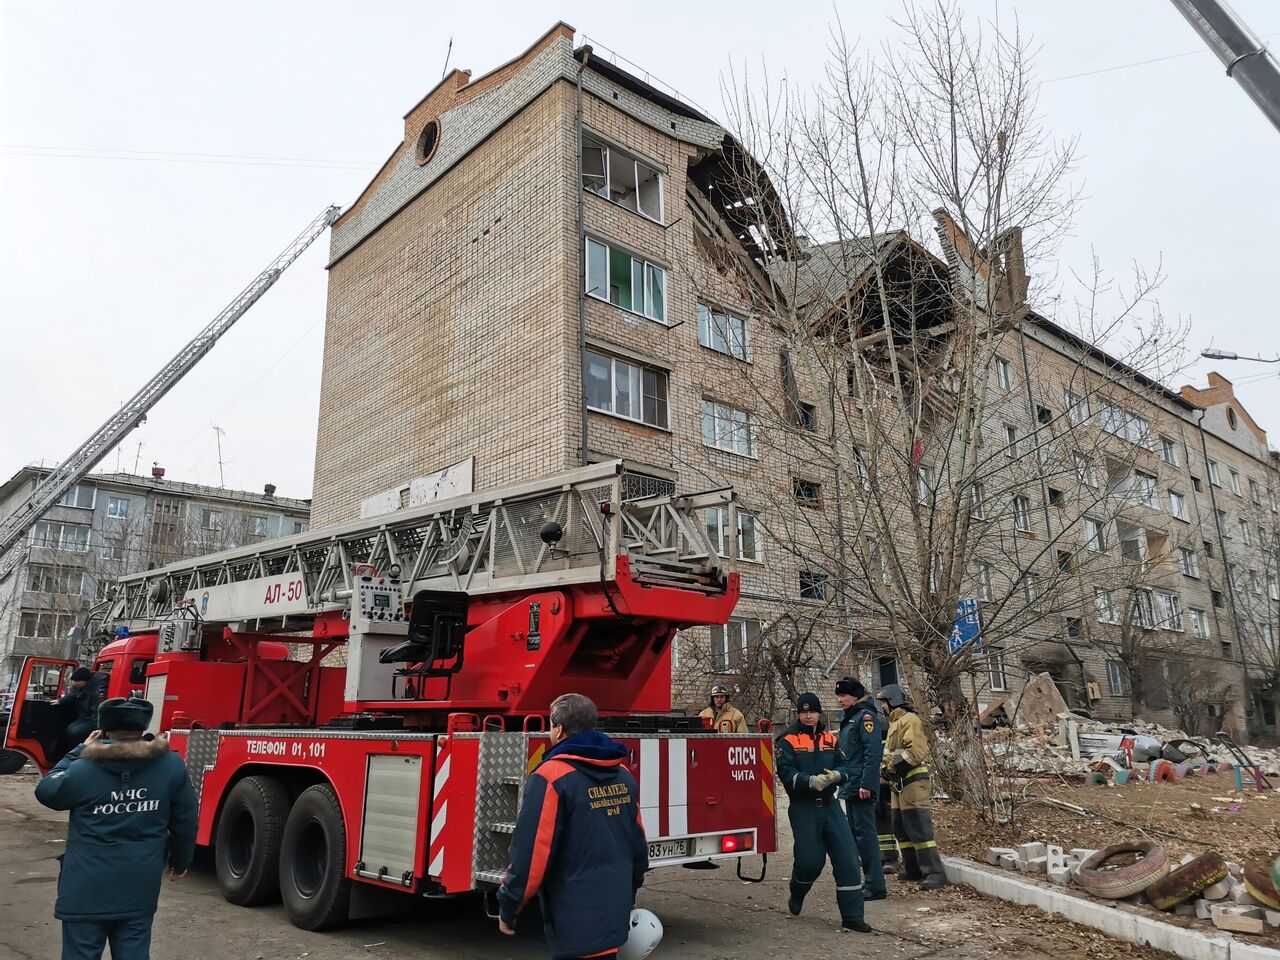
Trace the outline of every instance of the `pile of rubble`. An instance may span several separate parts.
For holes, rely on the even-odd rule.
[[[1034,876],[1042,876],[1055,884],[1080,886],[1087,893],[1105,899],[1122,899],[1189,918],[1211,921],[1218,929],[1251,934],[1263,933],[1267,926],[1280,929],[1280,855],[1271,861],[1260,859],[1244,865],[1226,860],[1213,851],[1194,857],[1188,854],[1176,865],[1170,863],[1160,844],[1146,841],[1115,844],[1101,850],[1069,849],[1041,842],[1024,843],[1015,848],[989,847],[986,856],[988,864]]]
[[[1227,772],[1237,777],[1236,790],[1255,783],[1261,790],[1267,777],[1280,776],[1280,750],[1236,745],[1225,733],[1209,738],[1191,736],[1181,731],[1137,720],[1122,725],[1097,721],[1067,710],[1047,673],[1029,683],[1011,718],[1006,701],[998,701],[982,712],[982,726],[994,729],[984,735],[985,747],[994,767],[1008,775],[1055,775],[1102,783],[1122,784],[1138,777],[1159,782],[1178,780],[1193,774]]]

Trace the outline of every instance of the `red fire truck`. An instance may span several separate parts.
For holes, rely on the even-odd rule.
[[[93,665],[108,674],[110,696],[140,688],[156,708],[152,726],[183,754],[199,800],[198,844],[213,846],[219,884],[227,900],[246,905],[281,899],[294,925],[318,930],[385,907],[386,891],[431,898],[492,889],[500,882],[524,784],[549,746],[545,719],[553,697],[571,691],[589,695],[601,709],[601,725],[629,750],[653,867],[733,861],[743,877],[743,858],[775,849],[774,783],[769,733],[724,736],[671,709],[671,648],[678,629],[726,622],[739,597],[738,575],[727,571],[707,535],[707,510],[725,510],[729,540],[737,529],[731,490],[678,496],[670,482],[614,460],[545,479],[477,493],[175,564],[122,579],[110,615],[122,636],[102,650]],[[47,769],[63,751],[50,702],[26,695],[30,684],[62,689],[73,662],[33,659],[26,662],[3,744]]]

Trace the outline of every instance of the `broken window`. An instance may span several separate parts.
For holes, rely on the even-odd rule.
[[[801,569],[798,573],[799,585],[799,594],[801,599],[816,600],[825,600],[827,595],[827,587],[828,579],[825,573]]]
[[[663,175],[658,169],[618,149],[589,136],[583,136],[583,188],[651,219],[663,222]]]
[[[821,507],[821,485],[815,481],[797,478],[793,478],[793,497],[799,505],[810,507]]]
[[[665,371],[642,366],[590,350],[586,354],[586,386],[588,407],[596,410],[657,427],[666,428],[668,424],[668,375]]]
[[[1131,602],[1131,619],[1134,624],[1146,629],[1154,629],[1156,622],[1155,605],[1152,590],[1141,588],[1133,591]]]
[[[610,302],[622,308],[665,323],[665,269],[595,239],[588,238],[586,242],[586,291],[588,295]]]
[[[699,343],[703,346],[745,361],[748,357],[748,350],[746,321],[742,318],[715,310],[700,302],[697,306]]]

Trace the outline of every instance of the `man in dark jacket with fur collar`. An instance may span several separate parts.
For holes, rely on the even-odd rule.
[[[612,957],[629,936],[631,911],[648,866],[646,840],[640,816],[637,783],[623,764],[627,750],[596,729],[597,708],[588,697],[567,693],[551,703],[550,736],[553,745],[527,783],[509,853],[510,864],[498,893],[501,932],[513,935],[518,913],[536,895],[540,900],[548,943],[554,958]]]
[[[171,880],[184,876],[191,862],[195,841],[197,805],[182,759],[169,751],[167,738],[144,735],[152,714],[152,706],[147,700],[114,698],[100,704],[96,729],[84,744],[74,747],[36,787],[36,799],[50,809],[70,811],[67,843],[58,884],[55,917],[62,921],[62,960],[99,960],[109,940],[113,960],[148,960],[150,952],[151,929],[167,857]]]

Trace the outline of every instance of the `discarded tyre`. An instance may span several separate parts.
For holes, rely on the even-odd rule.
[[[1279,891],[1280,889],[1280,856],[1278,856],[1272,861],[1271,870],[1272,882]]]
[[[1270,909],[1280,911],[1280,894],[1273,879],[1273,865],[1262,859],[1257,859],[1244,864],[1244,881],[1246,889],[1250,896]]]
[[[1170,871],[1166,853],[1161,845],[1148,841],[1135,842],[1112,844],[1088,857],[1079,867],[1077,877],[1079,884],[1090,893],[1108,899],[1119,899],[1141,893]],[[1116,862],[1132,856],[1138,857],[1135,862],[1123,864]]]
[[[1146,890],[1147,899],[1158,909],[1168,910],[1224,879],[1228,873],[1226,861],[1219,853],[1210,851],[1173,870],[1162,878],[1152,883]]]

